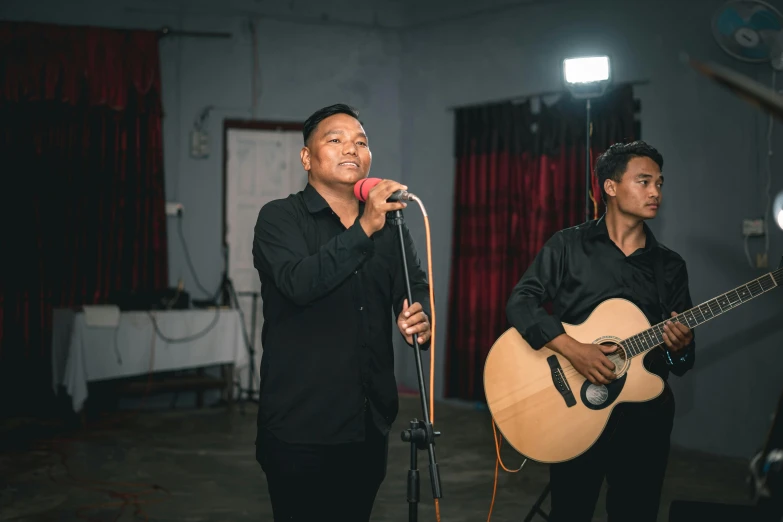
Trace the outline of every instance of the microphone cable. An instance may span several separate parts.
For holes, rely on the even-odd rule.
[[[428,215],[421,199],[411,193],[411,199],[417,203],[421,210],[425,226],[427,261],[427,266],[429,277],[429,297],[431,314],[430,369],[429,402],[430,418],[434,430],[434,380],[436,333],[436,319],[432,260],[431,233]],[[500,467],[507,472],[512,473],[519,472],[527,462],[526,458],[517,469],[508,469],[501,459],[502,435],[498,434],[494,419],[491,419],[496,451],[493,491],[487,522],[490,522],[495,501],[498,481],[498,473]],[[439,499],[435,498],[434,502],[437,522],[441,522],[440,514]]]
[[[434,386],[436,335],[436,318],[434,292],[434,287],[432,261],[431,235],[429,219],[426,209],[421,199],[416,196],[411,194],[411,199],[417,203],[422,213],[425,227],[427,262],[427,267],[429,279],[429,301],[431,314],[430,321],[431,328],[430,349],[430,368],[429,391],[429,403],[430,421],[434,427]],[[437,522],[441,522],[440,513],[439,499],[435,497],[434,501],[436,517]]]

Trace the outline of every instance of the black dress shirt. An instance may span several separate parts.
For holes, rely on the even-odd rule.
[[[629,256],[625,255],[609,237],[604,217],[555,233],[544,246],[514,289],[507,305],[507,315],[510,322],[534,349],[538,349],[565,332],[561,323],[581,324],[601,302],[611,298],[623,298],[637,305],[652,325],[659,323],[663,318],[655,276],[655,253],[661,256],[666,289],[665,316],[669,317],[671,311],[679,313],[692,308],[685,262],[679,255],[657,242],[649,228],[645,223],[646,245]],[[645,366],[666,380],[669,370],[677,375],[682,375],[693,366],[695,358],[695,343],[691,343],[682,361],[676,358],[673,366],[666,364],[665,351],[655,348],[645,356]],[[552,315],[543,307],[546,302],[551,303]]]
[[[321,195],[309,183],[304,190],[285,199],[270,202],[260,210],[255,230],[253,249],[254,264],[260,274],[263,314],[260,402],[258,416],[259,438],[270,433],[281,441],[303,444],[334,444],[364,440],[366,408],[380,432],[387,433],[398,412],[398,397],[394,371],[392,336],[406,294],[397,227],[388,223],[369,239],[357,220],[347,229]],[[420,302],[429,316],[429,287],[408,231],[404,226],[403,233],[414,302]],[[360,204],[360,217],[364,207]]]

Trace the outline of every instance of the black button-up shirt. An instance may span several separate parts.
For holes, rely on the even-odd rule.
[[[398,397],[394,371],[392,336],[406,293],[397,227],[388,223],[369,239],[357,220],[347,229],[321,195],[309,183],[304,190],[285,199],[270,202],[260,210],[255,230],[253,249],[254,264],[260,274],[263,314],[260,402],[258,415],[259,439],[264,429],[284,442],[306,444],[332,444],[364,440],[365,411],[368,407],[374,424],[385,434],[398,413]],[[429,287],[407,228],[402,227],[414,302],[420,302],[429,316]],[[360,217],[364,207],[360,204]]]
[[[692,308],[685,262],[679,255],[657,242],[649,228],[645,223],[646,245],[629,256],[625,255],[609,237],[605,217],[557,232],[549,239],[514,289],[507,305],[507,315],[510,322],[534,349],[538,349],[565,332],[561,323],[578,324],[583,323],[600,303],[611,298],[622,298],[637,304],[651,324],[657,324],[663,319],[656,281],[654,264],[656,251],[662,258],[666,295],[664,304],[671,309],[664,312],[667,318],[672,310],[679,313]],[[645,357],[645,367],[666,379],[670,370],[677,375],[682,375],[693,366],[695,354],[693,342],[688,348],[684,360],[675,359],[675,366],[666,366],[664,350],[652,349]],[[544,303],[551,303],[552,316],[544,307]]]

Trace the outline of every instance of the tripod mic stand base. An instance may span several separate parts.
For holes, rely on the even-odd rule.
[[[410,427],[401,433],[401,440],[410,443],[410,467],[407,478],[407,501],[409,505],[409,521],[418,521],[418,504],[420,500],[420,480],[417,459],[418,450],[429,450],[434,446],[435,438],[442,434],[434,431],[431,423],[415,419],[410,422]],[[430,463],[429,468],[433,494],[433,498],[441,498],[439,471],[438,465],[434,460],[434,452],[430,451]]]

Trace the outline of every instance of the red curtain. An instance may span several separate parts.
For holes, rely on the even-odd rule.
[[[0,22],[0,164],[3,170],[4,194],[2,211],[5,244],[0,297],[0,398],[13,391],[14,400],[3,408],[6,412],[34,407],[51,396],[51,308],[104,302],[112,290],[149,290],[167,287],[168,277],[164,187],[162,159],[161,87],[157,34],[145,32]]]
[[[567,97],[550,106],[543,105],[538,113],[532,112],[530,103],[516,104],[507,103],[459,109],[456,114],[456,173],[447,347],[447,396],[483,401],[483,366],[488,352],[495,340],[508,328],[505,307],[511,291],[544,243],[557,230],[584,222],[585,170],[585,102]],[[614,142],[631,140],[640,134],[634,116],[637,109],[630,87],[622,87],[591,103],[593,127],[591,148],[594,156]],[[597,216],[604,211],[598,186],[594,180],[592,191],[599,196],[592,213]]]

